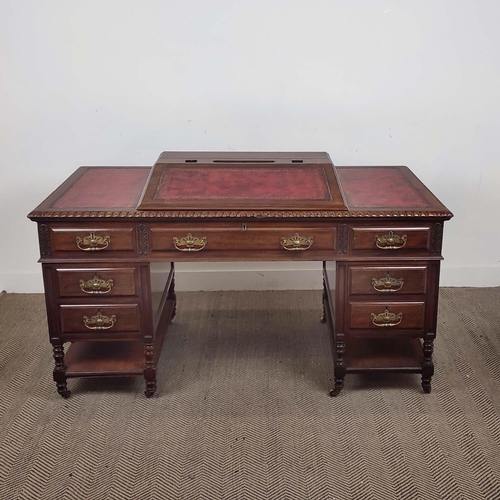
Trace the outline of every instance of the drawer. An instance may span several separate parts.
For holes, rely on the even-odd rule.
[[[140,309],[138,304],[101,304],[87,305],[59,305],[61,331],[62,337],[78,337],[83,339],[102,338],[108,338],[116,336],[130,336],[137,337],[140,331]]]
[[[352,295],[364,295],[368,294],[389,295],[422,294],[426,293],[427,285],[427,265],[415,266],[401,266],[391,265],[387,266],[373,265],[362,265],[358,266],[352,265],[349,268],[349,293]]]
[[[218,228],[204,227],[198,228],[192,226],[175,228],[155,227],[150,227],[150,243],[152,252],[199,252],[203,254],[215,251],[275,251],[298,254],[302,252],[321,250],[335,250],[336,244],[336,227],[308,227],[299,225],[295,226],[269,226],[265,225],[253,227],[251,223],[230,227]]]
[[[59,296],[64,297],[92,297],[133,296],[137,295],[138,281],[136,268],[132,267],[88,267],[84,268],[56,268],[56,272],[59,291]]]
[[[407,330],[423,331],[425,323],[425,301],[410,302],[394,301],[368,301],[358,302],[350,301],[348,305],[348,318],[349,330],[371,330],[382,335],[390,335],[392,331]]]
[[[108,253],[112,251],[125,252],[136,252],[136,238],[134,226],[126,226],[120,225],[120,227],[94,226],[68,227],[51,227],[51,241],[52,249],[55,254],[59,252],[71,252],[86,258]]]
[[[350,249],[353,251],[373,251],[382,252],[386,255],[401,253],[408,251],[425,251],[430,252],[431,238],[431,226],[402,226],[382,225],[375,227],[354,226],[350,228]]]

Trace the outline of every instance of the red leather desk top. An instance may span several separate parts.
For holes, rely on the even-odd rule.
[[[30,214],[30,218],[63,217],[96,217],[125,216],[140,217],[156,211],[167,216],[181,216],[189,211],[208,213],[223,213],[223,217],[248,216],[262,212],[267,216],[294,217],[306,217],[373,216],[379,213],[385,216],[435,216],[448,218],[452,215],[432,194],[407,167],[334,167],[326,153],[257,153],[245,160],[247,153],[229,153],[233,159],[217,160],[223,153],[212,153],[212,160],[203,153],[189,153],[196,158],[182,163],[182,153],[164,153],[153,169],[146,167],[81,167],[69,179]]]
[[[80,177],[52,204],[52,208],[62,209],[77,208],[81,209],[88,208],[99,208],[103,209],[111,207],[136,208],[150,172],[150,168],[132,167],[115,168],[105,167],[87,168]]]
[[[399,208],[424,210],[432,208],[432,200],[425,196],[425,192],[417,189],[416,179],[407,167],[337,167],[337,171],[347,206],[351,209],[369,208],[388,209],[394,209]]]

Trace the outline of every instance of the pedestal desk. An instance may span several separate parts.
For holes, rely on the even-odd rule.
[[[327,153],[216,153],[164,152],[152,167],[81,167],[28,216],[37,223],[50,338],[55,364],[53,375],[60,395],[68,398],[67,377],[116,376],[144,376],[148,398],[156,391],[156,368],[167,326],[176,313],[174,261],[323,261],[323,318],[331,334],[335,381],[333,397],[341,391],[346,373],[381,371],[420,373],[424,392],[431,392],[433,342],[436,334],[439,274],[444,222],[453,216],[406,166],[370,167],[334,167]],[[153,314],[150,272],[151,262],[170,261],[171,269],[157,314]]]

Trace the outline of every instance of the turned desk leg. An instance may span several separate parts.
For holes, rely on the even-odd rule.
[[[322,315],[320,319],[321,322],[324,323],[326,322],[326,305],[327,297],[326,282],[324,276],[323,278],[323,283],[322,302]]]
[[[346,368],[344,362],[343,356],[345,352],[345,342],[342,340],[337,340],[335,344],[336,353],[335,354],[335,362],[334,371],[335,383],[334,387],[330,392],[330,396],[334,397],[338,395],[341,391],[344,385],[344,380],[346,372]]]
[[[55,361],[55,366],[53,372],[53,379],[56,383],[58,393],[64,398],[68,398],[71,394],[67,387],[66,367],[64,363],[64,347],[62,343],[53,344],[53,357]]]
[[[156,373],[156,369],[154,363],[154,345],[150,343],[145,344],[144,350],[146,366],[144,372],[144,376],[146,384],[145,396],[149,398],[153,396],[156,390],[157,386]]]
[[[422,386],[424,393],[431,393],[431,379],[434,373],[434,366],[432,357],[433,353],[433,339],[424,339],[423,344],[423,350],[422,373]]]
[[[167,298],[174,301],[173,308],[170,320],[173,320],[176,314],[176,304],[175,283],[175,279],[174,264],[172,261],[171,265],[172,273],[172,278],[170,286],[168,292]]]

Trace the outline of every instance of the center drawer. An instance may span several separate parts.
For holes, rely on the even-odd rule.
[[[150,244],[152,253],[169,252],[179,255],[196,252],[200,252],[200,256],[214,252],[248,251],[271,252],[278,252],[296,255],[302,254],[307,255],[315,251],[329,251],[334,252],[336,247],[336,227],[314,226],[297,224],[284,226],[260,224],[250,222],[217,227],[212,226],[180,224],[172,227],[150,225]]]

